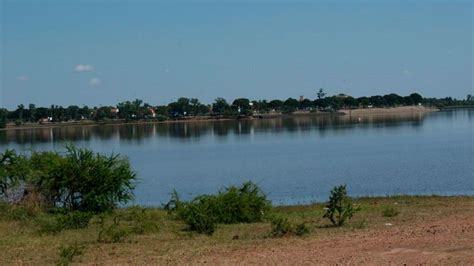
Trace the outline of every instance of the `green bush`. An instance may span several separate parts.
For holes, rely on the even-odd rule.
[[[129,231],[120,224],[120,222],[122,218],[120,215],[116,215],[118,216],[113,217],[113,223],[109,225],[105,223],[105,216],[101,216],[100,219],[99,226],[100,224],[100,229],[98,235],[98,242],[105,243],[116,243],[121,242],[129,235]]]
[[[219,192],[216,198],[217,209],[217,213],[219,223],[229,224],[240,223],[251,223],[263,221],[264,216],[270,208],[270,203],[266,198],[266,196],[257,185],[251,182],[246,182],[239,187],[231,186],[227,188],[223,191]]]
[[[62,245],[59,249],[59,260],[58,265],[69,265],[73,260],[75,256],[83,255],[83,251],[84,247],[79,245],[76,241],[74,244],[70,245]]]
[[[168,117],[163,115],[158,115],[157,114],[156,119],[160,122],[168,120]]]
[[[170,201],[164,207],[172,213],[176,213],[176,217],[184,222],[188,225],[190,230],[196,231],[200,233],[212,234],[218,224],[250,223],[261,222],[268,211],[272,206],[260,189],[253,182],[246,182],[239,187],[231,186],[221,191],[216,195],[207,195],[199,196],[189,202],[184,202],[179,200],[179,196],[174,192]]]
[[[9,149],[0,155],[0,198],[8,198],[7,192],[12,190],[15,186],[22,185],[24,192],[19,200],[25,200],[25,195],[39,194],[35,199],[48,207],[61,207],[72,211],[97,212],[109,211],[119,204],[127,203],[133,196],[136,175],[132,170],[127,159],[112,154],[108,156],[97,154],[87,149],[80,149],[68,144],[65,155],[55,152],[33,152],[30,157],[19,155]]]
[[[276,217],[271,220],[271,227],[272,225],[271,235],[274,237],[281,237],[286,235],[292,232],[292,227],[290,223],[287,218],[281,217]]]
[[[301,223],[296,225],[291,224],[288,220],[287,218],[279,216],[278,216],[271,219],[271,227],[272,225],[271,236],[274,237],[281,237],[294,234],[294,235],[301,236],[309,233],[310,231],[308,227],[307,227],[305,223]]]
[[[398,215],[399,213],[399,211],[392,207],[388,208],[387,208],[382,211],[382,216],[385,217],[394,217]]]
[[[127,214],[123,216],[122,220],[129,222],[130,232],[136,234],[142,234],[150,232],[155,232],[159,229],[156,223],[156,218],[151,215],[149,211],[145,208],[140,207],[136,206],[129,208]]]
[[[200,196],[188,203],[178,210],[178,217],[182,220],[189,226],[189,230],[195,231],[199,233],[209,234],[213,234],[217,225],[219,221],[218,207],[216,202],[216,198],[212,196]]]
[[[301,236],[309,233],[310,231],[308,227],[307,227],[305,223],[301,223],[301,224],[296,225],[295,229],[295,233],[297,236]]]
[[[45,213],[39,216],[34,220],[39,228],[39,233],[44,234],[56,234],[64,230],[77,229],[86,228],[93,216],[93,213],[82,212],[76,211],[71,211],[67,212],[53,214],[49,214]]]
[[[33,174],[28,181],[54,206],[60,207],[75,211],[95,212],[97,213],[112,210],[117,204],[128,202],[133,196],[134,183],[136,175],[131,169],[129,161],[117,155],[113,155],[107,156],[99,154],[95,154],[92,150],[84,149],[79,149],[68,144],[66,153],[64,156],[51,152],[33,153],[31,157]]]
[[[8,220],[21,221],[27,221],[35,217],[38,213],[32,209],[21,206],[13,206],[6,203],[0,203],[0,219]]]
[[[361,209],[358,207],[354,207],[351,199],[347,194],[346,185],[343,185],[334,187],[331,191],[329,201],[325,209],[326,210],[323,218],[327,218],[331,221],[334,226],[342,226],[347,220],[351,219],[356,212]]]
[[[12,190],[16,186],[23,182],[28,173],[30,169],[28,160],[23,156],[19,155],[13,150],[6,150],[4,153],[0,154],[0,200],[4,199],[8,199],[7,192]]]
[[[63,229],[77,229],[86,228],[89,224],[90,221],[93,216],[93,213],[87,212],[73,211],[60,215],[59,214],[56,218],[58,224],[62,226]]]

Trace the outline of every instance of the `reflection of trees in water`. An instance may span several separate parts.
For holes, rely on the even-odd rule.
[[[402,115],[346,116],[287,116],[268,119],[263,119],[228,121],[214,121],[147,124],[106,125],[75,127],[41,128],[33,129],[0,131],[0,143],[14,142],[19,144],[48,142],[71,141],[87,141],[93,139],[105,140],[115,138],[125,141],[139,142],[145,139],[156,137],[174,138],[185,140],[195,140],[211,134],[219,138],[224,138],[230,135],[247,135],[255,133],[265,133],[278,134],[284,132],[288,133],[306,131],[315,131],[323,135],[330,133],[344,134],[355,127],[362,128],[389,128],[393,129],[407,124],[416,127],[421,126],[425,118],[425,114],[404,114]],[[445,116],[452,116],[452,113],[446,112]],[[471,119],[471,111],[468,118]]]

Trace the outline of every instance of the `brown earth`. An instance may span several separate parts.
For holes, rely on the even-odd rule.
[[[398,227],[385,225],[386,229],[379,230],[361,231],[331,238],[325,237],[315,240],[292,238],[287,238],[276,243],[216,253],[211,252],[199,259],[199,263],[224,264],[282,264],[286,265],[305,264],[354,264],[385,265],[389,264],[404,265],[446,264],[455,265],[474,265],[474,211],[468,214],[464,214],[434,221],[420,222],[416,224]]]

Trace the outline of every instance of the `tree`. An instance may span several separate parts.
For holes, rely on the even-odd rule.
[[[408,96],[412,99],[415,104],[417,104],[421,103],[423,99],[421,95],[417,93],[413,93]]]
[[[0,109],[0,128],[5,128],[7,123],[8,111],[7,109],[1,108]]]
[[[224,113],[230,109],[230,107],[226,100],[223,98],[216,98],[214,103],[212,105],[212,112],[219,115],[223,115]]]
[[[317,94],[318,99],[322,99],[325,98],[326,94],[322,88],[320,88]]]
[[[252,113],[251,107],[250,104],[250,100],[245,98],[237,98],[239,99],[235,99],[232,104],[232,109],[240,114],[245,115],[251,115]]]
[[[268,106],[272,109],[276,111],[281,110],[284,104],[283,101],[279,100],[273,100],[269,102]]]
[[[284,112],[289,113],[293,112],[297,110],[299,106],[299,101],[293,98],[288,98],[283,104],[283,106]]]
[[[30,115],[29,120],[30,122],[34,122],[37,120],[35,119],[36,113],[36,108],[35,104],[30,103],[29,106],[29,115]]]
[[[474,97],[470,94],[469,93],[466,97],[466,101],[471,102],[469,101],[474,101]]]

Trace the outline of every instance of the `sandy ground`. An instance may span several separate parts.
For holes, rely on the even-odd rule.
[[[323,238],[314,240],[293,238],[266,246],[257,246],[249,248],[209,254],[199,259],[198,263],[223,264],[282,264],[286,265],[305,264],[318,264],[345,265],[349,264],[388,265],[431,265],[435,264],[464,265],[474,265],[474,211],[468,215],[462,215],[445,218],[437,221],[427,221],[407,226],[385,225],[386,229],[378,230],[360,231],[332,238]]]
[[[403,106],[405,107],[385,108],[373,108],[359,109],[355,109],[351,110],[345,109],[339,111],[347,115],[357,116],[360,115],[373,115],[396,114],[417,113],[421,113],[439,111],[439,110],[440,109],[421,106]]]

